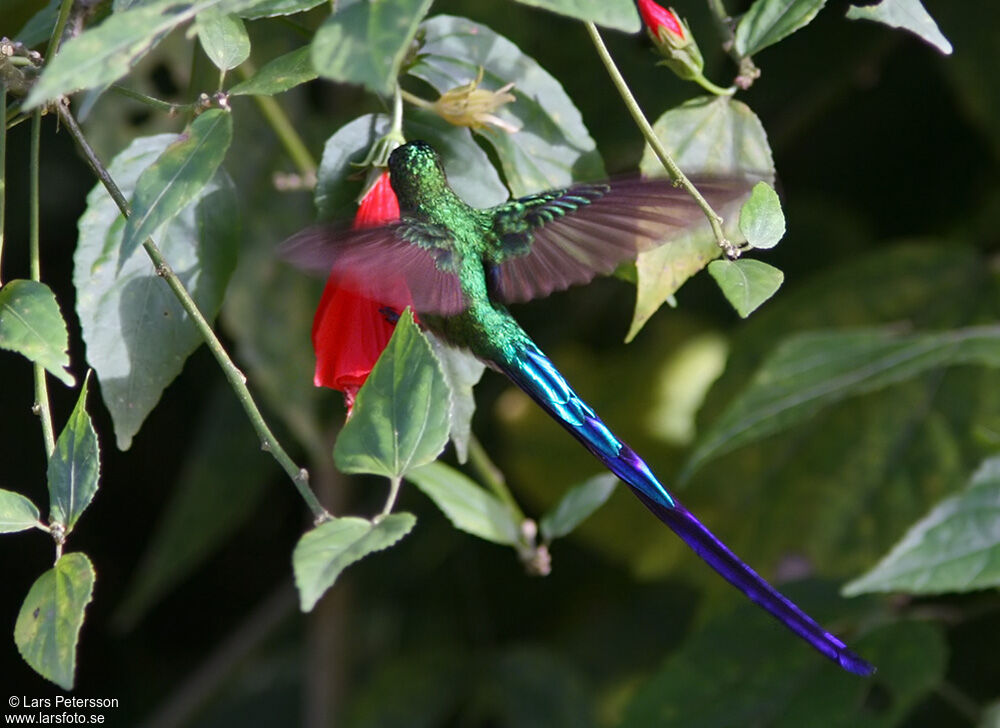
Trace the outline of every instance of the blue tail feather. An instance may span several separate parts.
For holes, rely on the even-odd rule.
[[[529,395],[616,475],[629,486],[646,507],[680,537],[683,541],[724,578],[824,655],[852,673],[871,676],[875,668],[848,649],[840,639],[825,630],[745,564],[669,493],[639,456],[609,430],[593,411],[573,390],[547,357],[532,344],[528,344],[517,361],[497,362],[509,378]]]

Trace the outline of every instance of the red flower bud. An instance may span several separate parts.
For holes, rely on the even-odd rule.
[[[312,333],[312,339],[317,361],[314,378],[315,385],[328,387],[344,392],[349,414],[356,394],[365,381],[388,342],[395,327],[395,316],[381,304],[340,285],[341,281],[335,270],[329,277],[314,318]],[[366,194],[359,205],[353,224],[354,229],[380,225],[398,219],[400,215],[398,202],[389,182],[389,174],[384,172]]]
[[[638,8],[643,21],[654,41],[660,40],[661,29],[675,36],[677,40],[683,42],[686,38],[684,26],[673,10],[662,7],[652,0],[638,0]]]

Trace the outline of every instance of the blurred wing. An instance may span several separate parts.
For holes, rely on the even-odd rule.
[[[334,277],[340,285],[360,295],[400,311],[410,304],[418,314],[456,315],[466,308],[457,277],[450,233],[444,228],[404,218],[388,225],[354,230],[343,230],[329,225],[307,228],[286,241],[281,246],[280,256],[301,268]]]
[[[687,192],[665,179],[626,178],[605,183],[582,184],[512,200],[496,209],[494,230],[501,244],[493,259],[499,270],[497,293],[505,303],[522,302],[589,281],[597,275],[608,275],[623,261],[633,259],[639,252],[667,243],[700,224],[708,225],[704,214]],[[717,211],[751,190],[750,179],[694,179],[698,189]]]

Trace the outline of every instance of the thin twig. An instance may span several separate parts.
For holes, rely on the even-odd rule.
[[[744,90],[748,89],[761,74],[760,69],[755,64],[750,56],[742,56],[736,48],[734,26],[733,21],[721,0],[707,0],[709,8],[715,20],[719,32],[723,38],[722,47],[732,59],[738,68],[738,74],[734,81],[735,85]]]
[[[723,219],[713,208],[684,174],[657,137],[612,58],[595,25],[588,21],[585,25],[595,47],[615,86],[643,136],[672,178],[687,191],[702,209],[710,224],[718,244],[729,258],[738,257],[739,251],[726,237],[723,230]]]
[[[40,181],[40,147],[41,109],[36,109],[32,119],[30,157],[29,202],[29,234],[30,268],[31,279],[37,282],[41,280],[39,231]],[[55,449],[55,437],[47,386],[45,369],[40,363],[34,363],[35,404],[33,408],[40,418],[45,449],[47,459],[51,457]]]
[[[265,120],[270,126],[303,177],[307,179],[314,179],[317,171],[317,165],[311,154],[280,105],[270,96],[255,94],[253,98]],[[250,62],[246,62],[237,69],[244,80],[249,79],[255,72]]]
[[[163,278],[188,315],[220,366],[257,433],[263,449],[271,454],[290,478],[311,511],[317,523],[327,520],[331,517],[308,487],[308,472],[294,463],[269,428],[259,410],[246,384],[246,378],[229,356],[207,321],[154,242],[148,238],[143,242],[143,247],[155,266],[156,273]],[[58,114],[95,174],[105,187],[126,218],[130,213],[128,202],[84,136],[75,119],[63,103],[57,103]]]

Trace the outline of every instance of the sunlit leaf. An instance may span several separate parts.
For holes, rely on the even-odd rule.
[[[481,67],[484,73],[480,88],[494,91],[511,82],[515,84],[512,92],[517,99],[496,112],[499,117],[522,128],[516,134],[494,129],[476,131],[478,135],[495,149],[509,186],[515,197],[568,184],[576,179],[596,180],[604,175],[603,163],[577,109],[557,80],[510,41],[485,26],[460,17],[437,15],[422,24],[425,40],[419,60],[410,70],[412,74],[426,81],[441,93],[475,80]]]
[[[933,510],[911,528],[899,543],[869,572],[845,586],[844,593],[849,596],[876,591],[899,591],[916,594],[933,594],[991,588],[1000,585],[1000,458],[994,457],[984,462],[971,479],[965,490],[940,502]]]
[[[629,33],[634,33],[640,30],[640,20],[634,4],[631,0],[517,0],[520,4],[541,8],[579,20],[588,21],[604,26]]]
[[[339,469],[347,473],[368,473],[390,477],[400,477],[412,469],[430,462],[440,454],[447,442],[449,431],[449,389],[428,341],[414,323],[412,313],[408,309],[401,317],[389,342],[357,396],[353,412],[337,439],[333,457]]]
[[[323,523],[304,534],[296,545],[293,556],[293,566],[302,611],[310,612],[319,599],[335,582],[344,568],[374,552],[386,549],[396,543],[410,531],[415,523],[415,517],[407,513],[393,513],[375,522],[356,517],[336,518]]]
[[[405,477],[435,502],[456,528],[483,539],[502,544],[516,544],[519,539],[519,525],[511,510],[495,496],[485,490],[463,474],[440,462],[434,462],[419,468],[409,471]]]
[[[77,294],[77,311],[87,349],[87,358],[100,380],[102,397],[112,417],[119,449],[127,449],[146,416],[154,408],[163,390],[180,371],[187,356],[202,342],[199,334],[162,278],[157,276],[149,259],[137,251],[116,270],[125,219],[100,183],[88,194],[86,210],[79,220],[79,241],[74,259],[74,283]],[[218,309],[226,283],[234,267],[238,232],[238,213],[231,181],[220,171],[195,200],[167,222],[157,236],[158,245],[204,314],[211,320]],[[131,195],[140,174],[177,138],[173,135],[138,138],[112,161],[109,171],[126,196]]]
[[[317,74],[311,63],[309,46],[304,46],[272,60],[259,69],[253,76],[233,86],[229,91],[231,95],[275,95],[317,78]]]
[[[306,11],[323,3],[327,0],[259,0],[248,7],[238,12],[240,16],[249,19],[255,19],[288,15]]]
[[[100,474],[100,455],[98,439],[86,407],[89,376],[84,381],[77,403],[57,441],[56,448],[48,462],[48,485],[50,500],[50,521],[63,525],[67,533],[72,530],[77,520],[90,503],[98,489]]]
[[[614,490],[618,481],[617,477],[609,473],[601,473],[570,489],[557,504],[554,508],[544,515],[539,523],[541,535],[546,542],[568,535],[581,523],[605,503]]]
[[[444,344],[437,336],[428,332],[428,338],[451,393],[449,411],[450,437],[455,447],[457,458],[461,464],[467,461],[469,440],[471,436],[471,419],[475,409],[475,402],[473,388],[481,378],[485,365],[468,352]]]
[[[16,492],[0,489],[0,533],[10,533],[22,531],[39,525],[40,514],[37,508],[30,499]]]
[[[14,629],[14,640],[22,657],[38,673],[66,690],[73,689],[76,660],[76,649],[85,609],[92,596],[95,574],[91,562],[82,552],[64,554],[53,567],[41,575],[32,586],[20,609]]]
[[[322,24],[313,39],[311,56],[313,64],[320,76],[339,82],[363,85],[377,93],[387,94],[391,93],[402,62],[420,22],[429,9],[432,0],[383,0],[377,3],[359,2],[340,8]]]
[[[891,27],[904,29],[918,36],[945,54],[952,54],[952,45],[939,29],[935,21],[926,10],[920,0],[882,0],[874,5],[859,6],[851,5],[846,14],[847,19],[865,19],[882,23]]]
[[[826,0],[756,0],[740,19],[735,32],[735,47],[740,56],[750,56],[775,43],[811,22],[816,15],[825,4]]]
[[[756,178],[771,183],[774,177],[774,165],[769,145],[761,122],[746,105],[727,97],[699,97],[666,112],[654,123],[654,131],[678,164],[688,175],[729,176]],[[704,225],[666,244],[639,254],[636,264],[638,278],[635,311],[626,341],[632,340],[646,322],[680,287],[690,277],[722,253],[707,221]],[[660,161],[647,146],[639,168],[645,176],[661,177],[666,174]],[[725,232],[730,241],[739,239],[736,211],[737,201],[727,209],[717,210],[726,220]]]
[[[228,150],[232,137],[232,115],[227,111],[213,108],[197,117],[186,132],[178,136],[153,163],[143,170],[137,181],[131,204],[132,213],[126,223],[121,252],[118,258],[119,270],[132,255],[139,244],[149,237],[193,200],[199,197],[218,169]]]
[[[201,13],[216,8],[223,12],[232,13],[252,4],[254,0],[154,0],[111,14],[102,22],[68,41],[47,66],[25,101],[24,109],[32,108],[74,91],[97,87],[114,81],[127,73],[137,60],[170,31]]]
[[[10,280],[0,290],[0,348],[21,353],[30,360],[43,366],[46,370],[69,386],[75,385],[75,379],[66,369],[69,365],[67,328],[54,294],[44,283],[27,280]]]
[[[248,58],[250,51],[250,41],[243,23],[239,17],[224,12],[215,7],[197,14],[195,21],[195,27],[203,49],[214,65],[222,71],[226,71],[238,66]]]
[[[773,295],[781,285],[784,279],[782,271],[758,260],[742,258],[734,261],[724,260],[713,260],[708,267],[709,274],[715,279],[723,293],[741,317],[745,318]]]
[[[750,196],[743,205],[740,211],[739,220],[740,231],[752,247],[760,249],[772,248],[781,240],[785,233],[785,219],[778,196],[774,189],[764,182],[759,182],[753,188]]]

